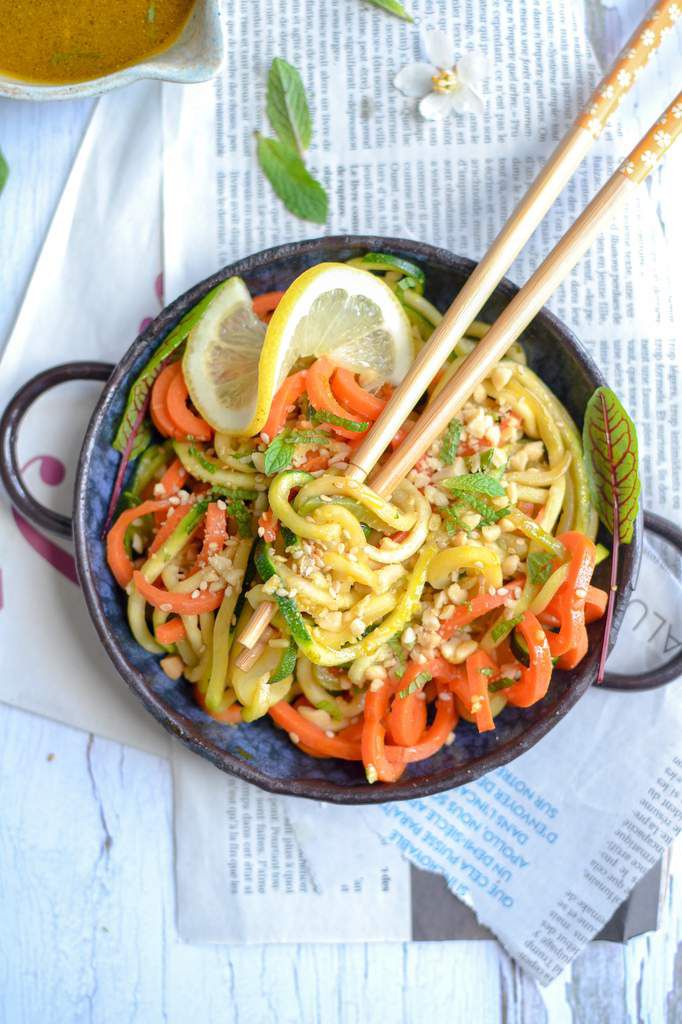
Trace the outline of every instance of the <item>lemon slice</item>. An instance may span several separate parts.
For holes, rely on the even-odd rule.
[[[383,380],[398,384],[403,378],[414,356],[410,324],[401,304],[389,287],[380,279],[367,271],[339,263],[321,263],[302,273],[291,285],[279,303],[269,323],[259,364],[257,398],[252,426],[253,432],[260,430],[267,418],[274,393],[298,360],[330,354],[335,361],[356,371],[373,371]]]
[[[234,434],[249,434],[253,432],[252,426],[258,383],[258,365],[267,327],[253,312],[250,293],[241,278],[233,277],[226,280],[209,304],[204,314],[190,333],[183,358],[183,373],[192,402],[206,421],[219,431]]]
[[[302,273],[285,292],[267,328],[253,313],[250,294],[240,277],[227,280],[190,334],[183,360],[183,369],[190,396],[199,413],[218,431],[234,435],[255,435],[265,424],[276,390],[297,361],[331,354],[335,361],[356,371],[373,371],[381,379],[396,384],[402,380],[414,356],[413,340],[409,321],[399,300],[382,280],[367,271],[344,264],[322,263]]]

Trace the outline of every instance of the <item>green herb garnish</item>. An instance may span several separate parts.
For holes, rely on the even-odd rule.
[[[393,670],[394,675],[399,679],[405,674],[407,661],[406,651],[402,646],[399,636],[396,635],[386,642],[399,664]]]
[[[501,482],[491,475],[486,473],[471,473],[460,476],[453,477],[443,481],[443,486],[456,495],[473,493],[478,494],[483,494],[494,497],[499,497],[505,495],[505,490]]]
[[[597,682],[603,682],[610,637],[617,586],[619,545],[631,541],[639,507],[640,483],[638,469],[638,446],[636,430],[633,422],[613,391],[601,386],[593,394],[586,407],[583,428],[584,460],[591,494],[601,521],[612,534],[613,540],[610,585]]]
[[[453,419],[448,426],[445,431],[442,438],[440,452],[440,459],[445,465],[449,465],[453,463],[456,457],[462,430],[462,425],[459,420]]]
[[[264,467],[266,475],[271,476],[283,471],[291,466],[297,444],[306,444],[323,445],[329,443],[330,436],[319,431],[302,431],[285,429],[279,433],[269,445],[265,452]]]
[[[271,125],[280,141],[302,156],[310,144],[312,136],[312,121],[302,81],[299,72],[284,60],[276,57],[271,64],[267,83],[266,112]]]
[[[424,671],[419,673],[408,685],[408,686],[398,692],[398,696],[400,699],[404,699],[410,695],[422,689],[425,684],[430,681],[432,677],[429,672]]]
[[[491,637],[494,643],[496,643],[508,635],[514,628],[520,624],[523,619],[523,613],[512,618],[499,620],[491,630]]]
[[[309,174],[302,157],[312,141],[312,122],[300,73],[282,58],[275,58],[270,68],[267,85],[266,112],[277,139],[270,139],[256,132],[258,158],[261,168],[278,196],[289,211],[300,218],[318,223],[326,223],[328,211],[328,198],[324,187]]]
[[[552,573],[552,569],[554,561],[554,556],[548,552],[544,551],[531,552],[528,556],[527,562],[530,579],[533,584],[543,585],[548,580]]]

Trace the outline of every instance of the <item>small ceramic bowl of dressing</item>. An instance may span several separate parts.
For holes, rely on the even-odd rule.
[[[67,99],[97,95],[142,79],[157,79],[181,83],[202,82],[214,77],[220,68],[225,54],[226,40],[220,14],[220,0],[178,0],[161,5],[158,0],[107,0],[102,5],[101,21],[91,26],[85,16],[68,23],[76,8],[83,6],[90,18],[97,18],[97,6],[89,0],[69,0],[68,6],[60,0],[16,0],[15,12],[26,2],[29,13],[23,21],[18,16],[14,37],[7,27],[0,37],[0,96],[28,100]],[[30,20],[44,18],[43,25],[51,25],[52,31],[40,30],[40,20],[34,25]],[[54,27],[61,17],[65,19],[59,38]]]

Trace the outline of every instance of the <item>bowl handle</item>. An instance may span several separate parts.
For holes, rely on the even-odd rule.
[[[614,673],[606,672],[602,687],[609,689],[632,692],[654,689],[666,685],[682,675],[682,648],[675,656],[660,667],[636,674]],[[644,516],[645,530],[663,539],[676,549],[679,555],[682,556],[682,530],[668,520],[654,513],[645,511]]]
[[[17,448],[18,434],[22,419],[35,400],[48,390],[62,383],[78,380],[90,380],[107,381],[114,368],[113,364],[100,362],[76,361],[54,367],[37,374],[18,390],[7,406],[0,421],[0,475],[12,503],[24,516],[35,524],[63,536],[72,536],[72,518],[51,510],[36,500],[28,490],[23,480],[18,460]]]

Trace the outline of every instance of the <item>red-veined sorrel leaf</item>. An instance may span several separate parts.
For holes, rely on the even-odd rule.
[[[593,394],[586,407],[583,430],[584,457],[591,491],[600,519],[615,538],[623,543],[630,543],[638,509],[640,486],[638,471],[638,446],[635,426],[614,392],[605,387],[600,387]]]
[[[635,426],[613,391],[601,386],[593,394],[586,407],[583,430],[584,457],[590,488],[600,519],[612,534],[613,540],[609,595],[597,679],[600,684],[604,677],[617,588],[619,544],[631,542],[638,509],[640,486],[638,467],[638,446]]]

